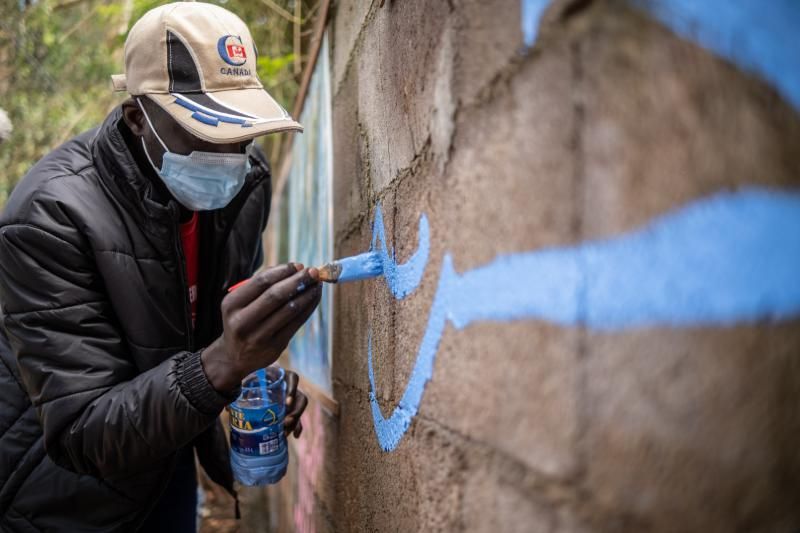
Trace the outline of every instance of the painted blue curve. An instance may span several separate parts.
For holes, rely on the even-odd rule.
[[[418,287],[427,264],[430,246],[428,221],[426,216],[422,215],[419,222],[418,237],[418,248],[404,264],[397,264],[394,249],[387,244],[381,205],[377,203],[373,227],[373,233],[371,241],[370,251],[377,251],[381,260],[383,271],[383,276],[390,290],[396,299],[401,299],[406,297]]]
[[[800,108],[800,0],[631,0],[632,4],[646,11],[682,38],[694,42],[736,65],[743,70],[757,75],[767,81],[796,109]],[[552,0],[521,0],[521,24],[525,45],[531,47],[537,37],[541,16]]]
[[[541,320],[565,326],[582,325],[592,329],[611,331],[650,326],[673,326],[727,325],[764,320],[780,320],[800,316],[800,194],[760,189],[748,189],[702,199],[656,220],[638,230],[615,238],[498,257],[486,265],[458,274],[448,253],[443,259],[438,285],[429,313],[428,322],[408,384],[395,410],[385,419],[376,398],[371,335],[368,348],[368,364],[371,406],[376,434],[382,449],[389,452],[397,446],[419,408],[427,381],[431,378],[438,345],[448,322],[459,330],[477,321]],[[403,297],[419,284],[402,285],[396,269],[386,269],[384,275],[390,288],[399,284],[402,290],[392,291],[396,298]],[[376,210],[375,232],[382,231],[381,211]],[[425,264],[414,263],[414,272],[424,270]]]
[[[540,24],[540,20],[545,10],[553,0],[521,0],[521,20],[523,35],[525,45],[529,47],[533,45],[538,34],[538,29]]]

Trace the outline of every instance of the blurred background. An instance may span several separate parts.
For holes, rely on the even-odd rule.
[[[168,2],[148,0],[101,1],[94,0],[2,0],[0,12],[0,103],[14,127],[0,150],[0,207],[13,186],[42,155],[78,133],[98,125],[110,110],[124,99],[125,95],[110,90],[110,74],[123,72],[123,47],[129,29],[147,10]],[[258,60],[258,75],[269,92],[287,109],[291,110],[307,60],[314,16],[321,3],[317,0],[221,0],[212,2],[230,9],[248,22],[260,53]],[[273,136],[260,139],[272,161],[277,160],[285,136]]]

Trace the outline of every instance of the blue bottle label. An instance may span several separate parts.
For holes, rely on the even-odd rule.
[[[279,451],[284,444],[283,433],[283,420],[284,414],[283,407],[275,403],[265,407],[257,408],[243,408],[233,405],[229,405],[229,410],[231,425],[231,445],[233,450],[240,454],[254,456],[270,455]]]

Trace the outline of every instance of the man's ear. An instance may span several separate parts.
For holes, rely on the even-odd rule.
[[[140,107],[132,98],[129,98],[121,104],[123,119],[128,127],[134,135],[140,137],[144,135],[146,127],[146,121]]]

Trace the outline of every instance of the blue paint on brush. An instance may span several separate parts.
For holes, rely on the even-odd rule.
[[[700,200],[658,219],[639,230],[615,238],[518,254],[502,255],[481,267],[458,274],[450,254],[444,256],[427,324],[409,381],[396,409],[385,419],[376,398],[371,334],[368,349],[370,400],[376,434],[382,449],[389,452],[397,446],[419,408],[427,381],[431,378],[439,342],[448,322],[459,330],[476,321],[542,320],[565,326],[582,325],[592,329],[609,331],[658,326],[722,326],[762,320],[782,320],[800,316],[800,194],[758,189],[749,189]],[[385,269],[386,282],[399,300],[415,290],[420,280],[410,277],[390,277],[397,269]],[[383,228],[376,219],[375,228]]]
[[[386,243],[384,223],[380,203],[376,207],[370,251],[358,255],[337,260],[336,262],[342,269],[337,280],[338,283],[368,279],[383,275],[393,295],[399,299],[404,297],[408,294],[407,287],[415,287],[420,283],[428,258],[430,243],[427,217],[423,215],[419,222],[418,234],[419,243],[418,248],[405,264],[400,265],[396,262],[394,249],[388,247]]]
[[[383,265],[380,258],[377,254],[369,252],[337,260],[336,262],[340,265],[342,269],[337,282],[345,282],[354,281],[372,278],[381,275],[383,271]]]

